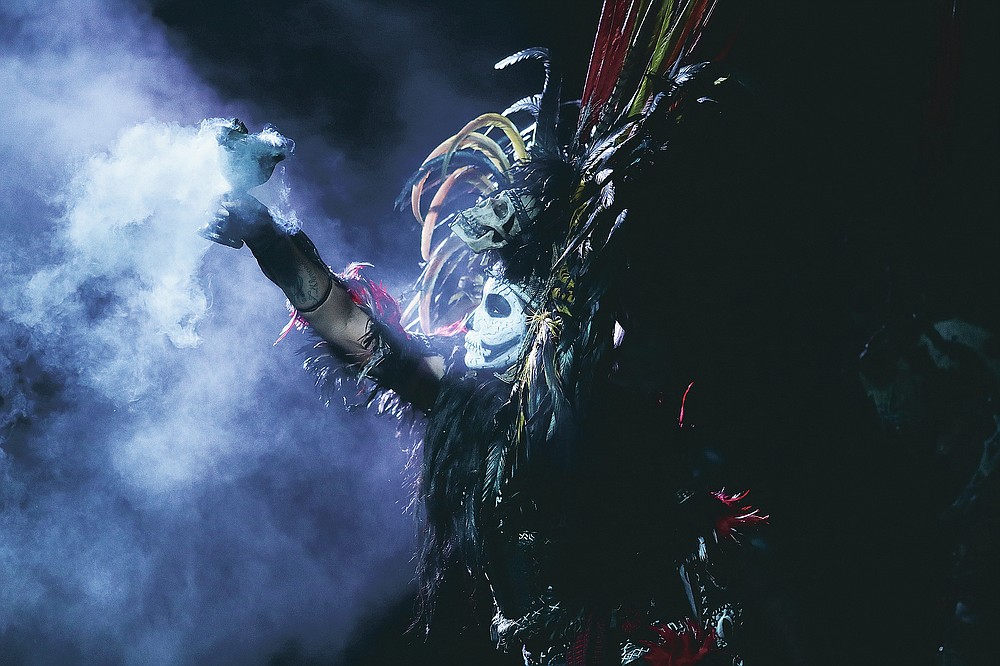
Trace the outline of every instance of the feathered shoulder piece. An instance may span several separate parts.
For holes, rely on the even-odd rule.
[[[369,351],[362,359],[352,358],[339,351],[327,341],[320,339],[302,350],[305,355],[304,366],[313,376],[325,402],[329,404],[335,396],[342,398],[348,409],[363,406],[374,408],[377,413],[389,413],[401,418],[407,415],[411,406],[425,412],[433,402],[433,395],[415,397],[407,390],[413,382],[414,368],[424,356],[439,355],[447,358],[454,355],[455,341],[445,336],[432,337],[406,331],[401,324],[401,307],[381,283],[370,278],[365,271],[371,264],[352,263],[341,273],[333,274],[333,278],[349,295],[354,303],[367,314],[370,322],[367,334],[359,341]],[[293,311],[290,326],[306,327],[306,322]]]

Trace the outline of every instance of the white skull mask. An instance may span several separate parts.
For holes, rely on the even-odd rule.
[[[465,338],[466,355],[465,364],[470,369],[505,369],[516,360],[527,331],[525,306],[508,282],[490,276],[484,284],[482,300],[467,320],[469,329]]]
[[[531,221],[538,212],[538,201],[529,193],[521,188],[501,191],[482,201],[472,208],[456,213],[449,224],[454,233],[476,253],[503,247]]]

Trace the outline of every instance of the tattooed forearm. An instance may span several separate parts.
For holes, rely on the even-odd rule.
[[[264,274],[282,290],[292,305],[300,311],[308,311],[316,308],[325,300],[333,286],[333,281],[326,266],[319,257],[311,243],[301,232],[291,235],[273,232],[247,239],[247,243],[257,258]]]
[[[300,230],[289,231],[274,223],[266,209],[260,214],[267,219],[242,237],[256,258],[265,276],[282,290],[289,301],[310,325],[313,331],[330,344],[332,349],[351,363],[363,365],[372,352],[368,343],[372,322],[366,310],[359,307],[345,287],[335,276],[321,257],[310,239]],[[426,361],[425,371],[430,373],[435,382],[444,374],[444,364],[440,357],[433,357],[441,362]],[[424,399],[437,393],[433,391],[418,390],[410,400],[415,400],[418,394]]]
[[[317,267],[310,265],[299,265],[294,286],[285,289],[287,296],[294,307],[301,310],[310,310],[319,306],[329,291],[330,278],[327,274],[317,275]]]

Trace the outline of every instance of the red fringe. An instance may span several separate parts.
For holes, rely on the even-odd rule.
[[[388,292],[382,284],[371,280],[362,273],[362,269],[374,267],[370,263],[353,262],[345,268],[344,272],[337,274],[340,284],[344,287],[355,304],[367,310],[370,316],[381,324],[397,330],[409,338],[401,325],[401,309],[398,303]],[[301,331],[309,326],[309,322],[294,308],[290,308],[290,319],[280,333],[274,344],[278,344],[293,330]],[[464,331],[464,326],[461,331],[456,331],[452,334]]]
[[[401,318],[401,310],[398,303],[388,292],[381,283],[374,282],[362,274],[362,268],[371,268],[373,264],[354,262],[347,266],[343,273],[338,274],[354,303],[369,310],[372,316],[381,323],[402,330],[400,322]]]
[[[758,524],[765,522],[769,519],[769,515],[760,513],[760,509],[748,504],[740,507],[741,502],[749,495],[749,490],[727,496],[724,489],[711,494],[721,502],[722,511],[720,517],[716,519],[715,530],[716,539],[720,542],[727,539],[737,542],[740,534],[737,528],[741,526]]]
[[[678,632],[665,626],[654,626],[653,628],[660,636],[662,642],[640,641],[640,644],[649,649],[642,659],[653,666],[689,666],[695,664],[717,649],[715,630],[704,631],[698,623],[691,619],[687,619],[687,626]]]
[[[433,333],[434,336],[452,337],[457,335],[464,334],[468,331],[465,317],[449,325],[438,328]]]
[[[276,345],[282,341],[293,329],[296,330],[301,331],[309,326],[309,322],[301,316],[301,314],[293,307],[289,306],[290,312],[290,318],[281,331],[278,337],[272,345]]]

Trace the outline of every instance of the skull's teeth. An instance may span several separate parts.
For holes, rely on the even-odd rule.
[[[482,360],[484,362],[492,355],[492,351],[483,346],[481,342],[469,335],[467,335],[465,342],[467,353]]]
[[[475,340],[471,340],[467,338],[465,344],[468,351],[486,358],[490,355],[491,351],[487,349],[479,342]]]

